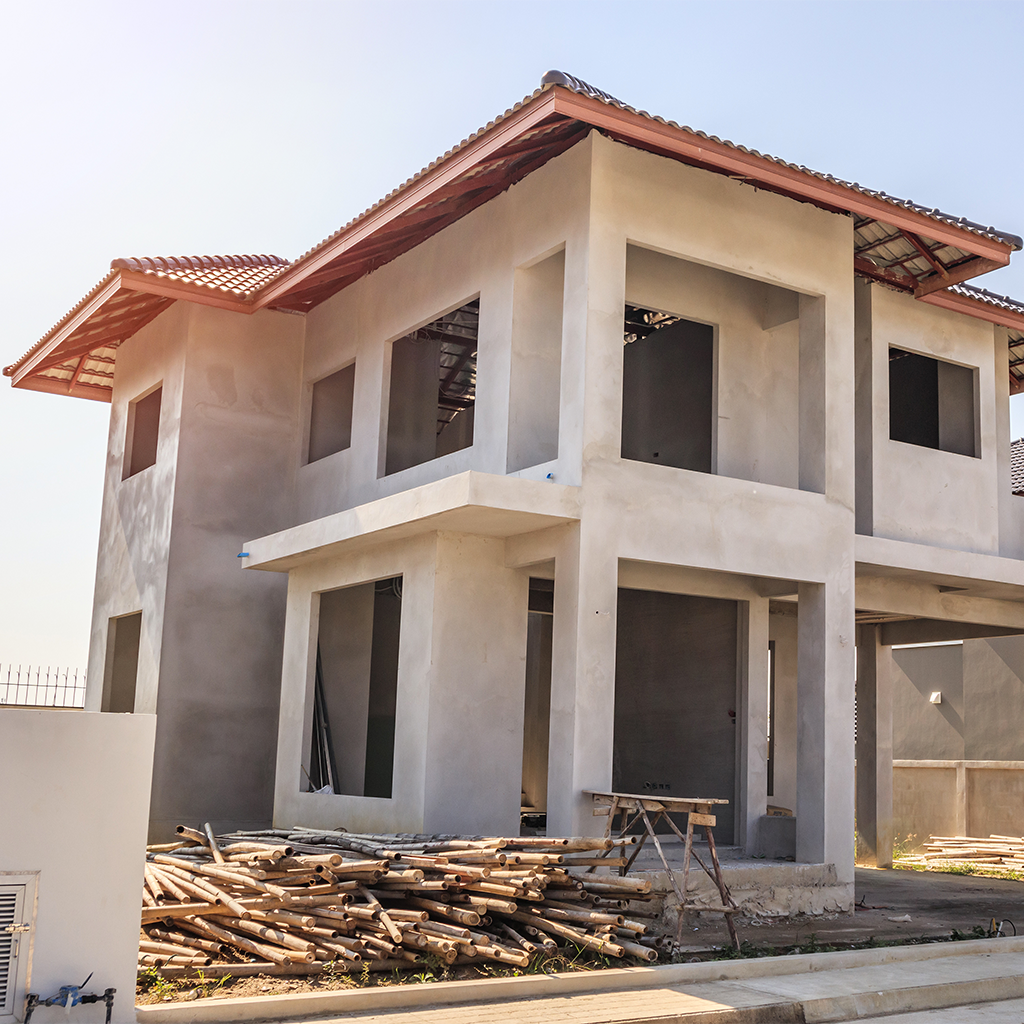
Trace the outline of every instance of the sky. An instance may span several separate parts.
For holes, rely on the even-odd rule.
[[[1024,2],[671,2],[401,2],[341,0],[178,0],[174,5],[0,0],[4,29],[0,40],[0,366],[13,363],[103,277],[111,259],[124,256],[259,253],[297,257],[488,121],[534,90],[548,69],[567,71],[644,110],[764,152],[1002,229],[1024,234],[1021,46],[1024,41]],[[3,377],[0,393],[0,680],[9,664],[86,666],[109,405],[13,389]],[[1024,297],[1023,252],[1011,266],[974,281],[999,293]],[[1014,402],[1012,436],[1024,436],[1024,396]]]

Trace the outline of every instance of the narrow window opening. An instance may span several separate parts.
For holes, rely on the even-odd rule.
[[[972,457],[976,457],[976,432],[975,373],[973,369],[896,348],[889,348],[889,398],[890,438],[896,441]]]
[[[101,708],[103,712],[118,713],[134,713],[135,707],[141,632],[142,612],[131,614],[110,619],[108,625],[107,652]]]
[[[531,266],[516,270],[514,287],[507,471],[511,473],[555,460],[558,455],[560,384],[565,254],[563,250]]]
[[[320,615],[313,692],[307,712],[310,739],[308,769],[304,767],[301,788],[308,791],[388,798],[392,796],[402,591],[402,577],[397,577],[320,594]]]
[[[466,448],[473,445],[479,315],[479,299],[475,299],[398,340],[392,344],[385,473],[391,474]]]
[[[129,404],[124,465],[122,479],[126,479],[155,464],[157,453],[162,387],[158,388]]]
[[[308,462],[313,462],[349,448],[351,444],[351,435],[355,364],[353,363],[314,383],[312,387],[308,457]]]
[[[523,745],[521,829],[522,834],[534,834],[545,829],[549,744],[553,613],[553,580],[531,578],[529,582],[527,647]]]
[[[713,472],[714,327],[641,307],[626,305],[624,325],[623,388],[621,458],[708,473]]]

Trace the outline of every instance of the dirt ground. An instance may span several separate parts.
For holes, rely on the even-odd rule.
[[[1004,922],[1004,934],[1024,933],[1024,882],[924,871],[856,869],[856,909],[853,914],[763,922],[737,920],[737,929],[747,955],[770,955],[774,950],[809,952],[822,947],[845,947],[865,943],[911,942],[922,939],[949,939],[954,931],[962,938],[976,938],[988,932],[992,919]],[[383,985],[505,975],[516,972],[488,963],[443,972],[438,964],[425,964],[406,971],[383,974],[304,978],[287,977],[165,982],[153,978],[139,987],[139,1004],[221,996],[258,996],[280,993],[348,988],[369,983]],[[685,948],[676,959],[700,958],[719,954],[728,943],[728,933],[720,915],[708,915],[690,922],[682,937]],[[585,954],[556,957],[550,964],[530,970],[592,970],[607,966],[621,966],[625,963]]]
[[[902,870],[856,869],[856,908],[854,914],[783,920],[778,922],[736,922],[740,938],[758,946],[793,946],[807,943],[812,935],[818,944],[845,944],[865,942],[873,938],[880,941],[909,940],[917,938],[949,937],[953,929],[968,936],[976,926],[988,930],[992,919],[1012,922],[1020,934],[1024,935],[1024,882],[976,876]],[[709,916],[693,924],[682,940],[692,946],[722,945],[729,939],[723,922]],[[1014,929],[1007,923],[1004,934],[1014,934]]]

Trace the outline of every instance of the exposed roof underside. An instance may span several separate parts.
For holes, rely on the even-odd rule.
[[[1006,307],[950,287],[1009,262],[1010,253],[1024,245],[1019,237],[764,155],[635,109],[573,77],[553,71],[544,77],[541,88],[420,172],[374,206],[292,263],[275,256],[155,257],[115,260],[107,277],[24,356],[3,370],[17,386],[109,401],[116,347],[179,298],[246,313],[265,308],[303,313],[471,212],[597,129],[617,141],[855,218],[855,272],[930,301],[999,322],[1024,329],[1024,308],[1008,299]]]

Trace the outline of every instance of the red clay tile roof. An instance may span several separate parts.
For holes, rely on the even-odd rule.
[[[290,265],[288,260],[276,255],[235,255],[231,256],[149,257],[135,257],[116,259],[111,262],[111,270],[121,269],[220,290],[247,298],[251,297],[264,285],[279,275],[284,268]]]
[[[248,313],[263,308],[303,312],[454,222],[596,130],[616,140],[806,202],[855,216],[855,267],[858,273],[923,296],[1007,262],[1010,251],[1024,247],[1020,237],[762,154],[633,108],[580,80],[560,72],[548,72],[539,89],[452,149],[291,264],[277,256],[140,257],[113,261],[111,273],[20,360],[3,370],[17,385],[86,395],[78,384],[89,383],[89,397],[109,397],[109,379],[98,373],[90,378],[88,352],[100,349],[109,352],[179,297]]]

